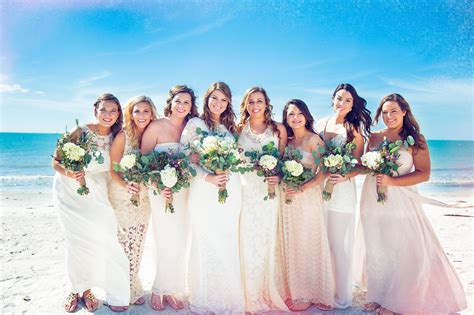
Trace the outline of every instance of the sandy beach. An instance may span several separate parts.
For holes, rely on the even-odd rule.
[[[1,305],[2,313],[31,313],[40,314],[63,313],[63,301],[69,292],[65,273],[64,254],[64,241],[62,231],[52,199],[51,190],[44,189],[40,191],[1,191],[1,220],[2,224],[1,251],[2,261],[1,284],[2,296]],[[468,299],[469,308],[461,314],[472,314],[474,297],[474,209],[452,209],[429,206],[424,206],[426,213],[430,219],[447,254],[454,265],[460,277]],[[187,309],[177,312],[169,308],[162,312],[154,312],[150,307],[150,290],[154,276],[153,263],[154,259],[152,238],[148,236],[141,272],[141,276],[146,293],[146,304],[141,306],[132,306],[125,314],[189,314]],[[445,191],[428,191],[421,189],[423,195],[449,203],[462,202],[473,205],[473,192],[469,190],[451,192]],[[361,307],[365,300],[365,294],[354,288],[354,305],[351,309],[325,312],[312,308],[303,314],[362,314]],[[96,314],[114,314],[107,306],[101,305]],[[82,314],[88,313],[80,303],[77,313]],[[358,178],[358,190],[360,194],[362,178]],[[104,299],[103,292],[96,291],[98,297]]]

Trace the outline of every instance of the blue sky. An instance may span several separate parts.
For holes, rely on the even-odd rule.
[[[1,63],[0,73],[1,131],[48,132],[63,132],[65,125],[72,126],[75,118],[85,122],[92,119],[92,104],[100,93],[107,91],[117,95],[124,106],[130,97],[143,94],[151,97],[161,112],[169,88],[176,84],[188,84],[199,96],[199,107],[204,91],[213,81],[222,80],[229,84],[234,94],[233,103],[237,113],[244,90],[258,84],[266,89],[272,101],[276,118],[280,119],[283,105],[291,98],[302,98],[309,106],[316,119],[329,115],[332,92],[338,83],[347,82],[353,84],[373,112],[383,96],[395,91],[408,99],[428,139],[473,139],[473,81],[472,72],[474,7],[468,0],[450,1],[143,1],[37,1],[2,1],[0,5]]]

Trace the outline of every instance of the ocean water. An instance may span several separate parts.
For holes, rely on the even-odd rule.
[[[52,186],[54,172],[50,165],[51,157],[60,134],[10,133],[0,133],[0,190],[18,190],[25,189],[29,190],[40,189],[46,189]],[[423,189],[438,190],[467,189],[474,189],[474,141],[456,141],[432,140],[428,141],[431,159],[432,171],[429,183],[421,185]]]

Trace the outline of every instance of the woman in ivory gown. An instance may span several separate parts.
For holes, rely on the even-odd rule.
[[[312,179],[301,186],[297,191],[288,187],[285,188],[285,193],[294,195],[292,203],[287,205],[282,197],[281,208],[281,217],[279,235],[280,239],[280,255],[283,266],[279,269],[283,274],[283,282],[279,285],[285,302],[291,311],[304,311],[314,304],[318,309],[327,310],[333,309],[335,285],[327,232],[322,203],[322,193],[320,184],[324,179],[325,174],[318,172],[318,167],[315,163],[312,152],[318,152],[318,148],[324,146],[324,142],[313,130],[314,120],[306,104],[301,100],[293,99],[286,104],[283,111],[283,123],[287,130],[289,143],[302,154],[303,158],[301,162],[307,167],[312,169],[316,174]]]
[[[221,314],[228,313],[243,312],[245,308],[240,267],[239,248],[239,222],[242,198],[240,176],[234,173],[217,175],[210,173],[202,167],[197,166],[198,175],[192,180],[189,192],[189,211],[192,234],[188,279],[189,285],[189,301],[191,311],[199,313],[214,313]],[[216,82],[210,86],[204,96],[203,113],[200,118],[194,118],[189,121],[184,130],[181,139],[181,144],[185,147],[192,145],[195,140],[200,138],[195,129],[199,128],[204,131],[211,131],[233,135],[236,130],[234,123],[235,115],[232,109],[230,88],[224,82]],[[218,194],[219,186],[225,184],[228,191],[228,196],[224,204],[218,203]]]
[[[150,214],[150,208],[148,196],[148,191],[143,184],[139,185],[136,183],[124,181],[119,174],[115,173],[112,166],[111,174],[113,180],[110,184],[109,189],[109,199],[115,211],[119,226],[118,236],[124,250],[128,257],[130,265],[130,303],[138,305],[144,304],[143,289],[139,276],[139,271]],[[119,163],[124,155],[139,153],[141,140],[143,133],[150,123],[157,118],[156,108],[151,99],[146,96],[137,96],[130,99],[124,111],[124,129],[118,133],[113,142],[110,151],[111,161]],[[138,206],[131,203],[130,199],[133,194],[138,194]]]
[[[242,208],[240,218],[240,245],[242,276],[244,283],[244,287],[247,312],[263,312],[275,309],[287,310],[286,306],[279,295],[275,285],[275,255],[277,236],[277,223],[279,208],[279,192],[274,199],[263,200],[268,194],[268,184],[278,186],[279,180],[278,176],[264,178],[257,176],[255,171],[242,175]],[[272,142],[283,152],[286,146],[287,138],[286,128],[280,123],[275,122],[272,118],[272,106],[265,90],[260,87],[253,87],[246,91],[240,108],[241,118],[239,126],[239,146],[246,151],[261,151],[262,146]]]
[[[422,202],[440,203],[423,197],[418,194],[416,185],[428,180],[430,175],[430,156],[425,138],[421,135],[419,126],[406,100],[400,94],[391,94],[383,98],[375,114],[375,124],[381,117],[387,128],[374,133],[371,137],[368,146],[369,150],[376,149],[386,136],[388,141],[405,140],[409,135],[414,138],[415,144],[407,149],[402,148],[399,152],[398,173],[391,177],[387,175],[366,176],[361,196],[361,221],[366,248],[367,304],[363,307],[368,311],[376,311],[381,314],[406,313],[428,314],[451,313],[459,312],[467,307],[464,291],[456,272],[445,253],[428,219],[423,211]],[[377,202],[376,185],[387,186],[387,200],[384,204]]]
[[[327,180],[334,184],[334,188],[331,199],[323,202],[327,225],[328,234],[336,280],[335,308],[349,308],[352,304],[352,275],[353,251],[355,228],[355,221],[357,202],[356,186],[354,177],[359,173],[354,171],[344,177],[338,174],[331,174]],[[338,146],[343,146],[347,143],[354,141],[356,148],[352,153],[358,160],[363,153],[365,137],[369,135],[371,122],[370,112],[366,107],[366,100],[359,96],[354,87],[349,84],[341,84],[336,87],[332,97],[332,106],[336,115],[318,120],[316,127],[318,133],[326,144],[330,144]]]
[[[56,152],[52,161],[52,165],[56,173],[53,186],[53,197],[59,213],[59,217],[64,229],[65,238],[67,271],[72,293],[68,297],[64,306],[67,313],[76,311],[79,300],[79,293],[82,293],[82,299],[88,311],[93,312],[98,308],[98,301],[90,290],[93,286],[104,289],[107,294],[107,302],[113,311],[123,311],[127,309],[130,300],[129,279],[129,265],[127,257],[120,245],[117,235],[117,219],[108,198],[108,185],[110,181],[110,161],[109,154],[110,146],[115,135],[120,131],[122,122],[122,114],[119,100],[111,94],[106,93],[99,96],[94,105],[94,112],[96,121],[79,128],[72,132],[72,137],[78,139],[81,133],[86,133],[91,137],[104,158],[104,162],[100,165],[93,159],[87,167],[84,172],[76,172],[66,171],[60,163],[61,157]],[[90,192],[86,195],[79,195],[76,191],[82,178],[85,178]]]
[[[164,310],[166,303],[176,310],[184,307],[186,276],[186,251],[188,246],[187,242],[189,234],[189,222],[187,205],[188,189],[184,189],[173,195],[170,189],[166,188],[159,195],[155,195],[152,190],[148,191],[152,213],[153,230],[156,253],[156,269],[155,278],[152,289],[151,306],[153,310]],[[141,148],[142,154],[147,154],[154,150],[158,152],[169,151],[178,152],[181,134],[188,120],[198,115],[194,91],[185,85],[176,85],[170,89],[164,112],[165,117],[152,122],[144,133]],[[172,195],[175,213],[165,213],[166,199],[171,198]]]

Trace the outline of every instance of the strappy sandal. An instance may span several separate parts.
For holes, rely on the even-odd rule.
[[[179,310],[184,308],[184,303],[180,300],[176,299],[174,296],[170,295],[165,295],[165,299],[168,304],[172,308],[175,310]]]
[[[381,307],[380,306],[378,303],[373,302],[369,302],[364,305],[362,309],[363,312],[374,312]]]
[[[122,312],[128,310],[128,306],[115,306],[108,304],[108,307],[114,312]]]
[[[135,300],[136,301],[131,304],[135,305],[141,305],[145,304],[145,300],[144,297],[139,297],[139,298]]]
[[[152,292],[151,301],[151,308],[156,311],[163,311],[165,308],[163,297],[163,295],[157,295],[153,293]],[[160,301],[160,305],[157,305],[153,303],[154,299],[154,297],[158,297],[159,301]]]
[[[87,310],[87,311],[92,312],[96,311],[98,307],[99,304],[97,299],[94,295],[90,290],[86,291],[85,291],[82,297],[82,300]]]
[[[75,312],[77,309],[77,308],[79,301],[79,297],[78,293],[70,293],[67,297],[64,303],[64,308],[66,312],[71,313]]]
[[[394,312],[391,311],[385,308],[380,306],[376,311],[377,314],[386,315],[394,315]]]

